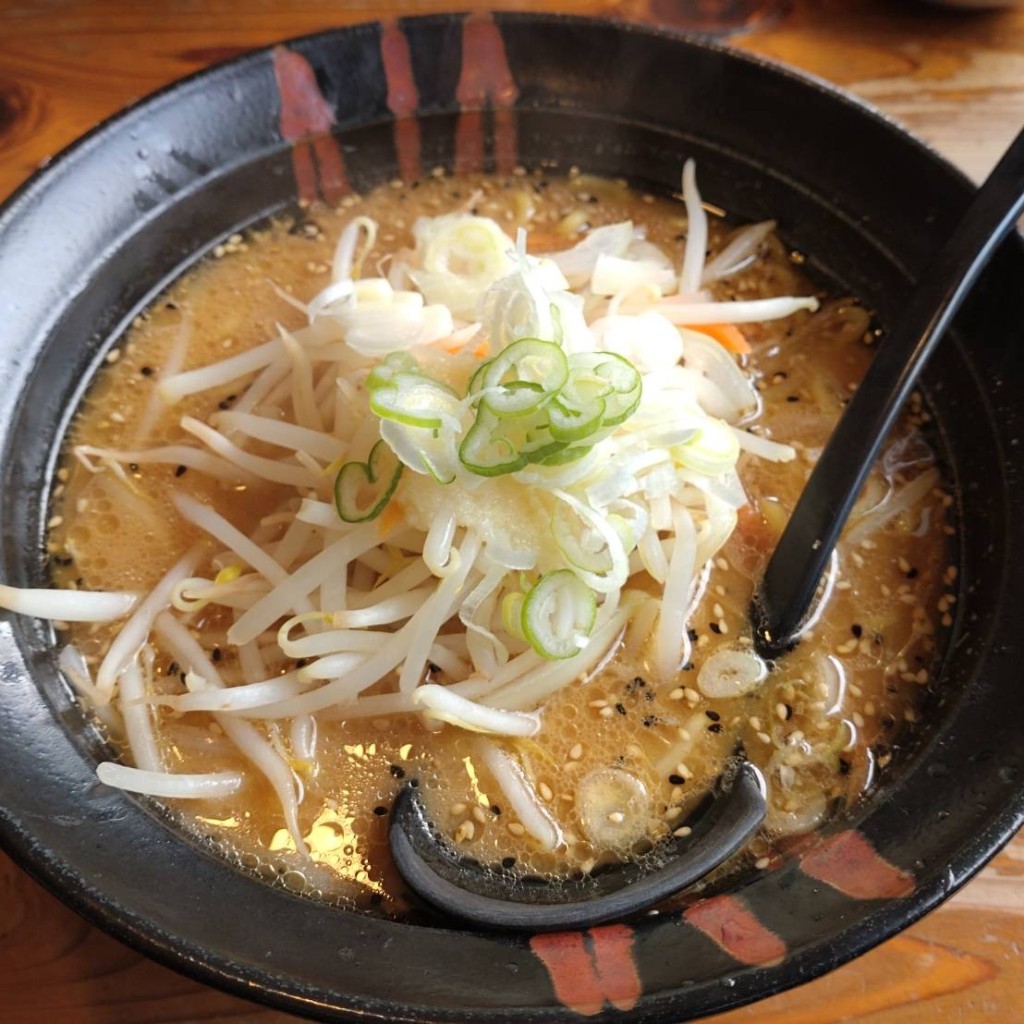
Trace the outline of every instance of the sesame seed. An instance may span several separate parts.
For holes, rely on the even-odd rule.
[[[677,806],[676,807],[672,807],[667,810],[665,816],[666,820],[672,821],[679,817],[682,813],[682,808]]]
[[[673,831],[673,835],[680,838],[688,836],[692,833],[692,828],[688,826],[683,826]]]
[[[583,749],[582,744],[577,743],[569,750],[569,757],[574,760],[578,760],[582,757]]]
[[[520,837],[525,834],[525,828],[520,822],[511,822],[507,825],[507,829],[513,836]]]
[[[608,814],[608,821],[613,824],[621,824],[625,819],[625,814],[620,811],[615,811]]]
[[[603,699],[598,699],[589,702],[589,706],[593,708],[602,709],[608,707],[608,701]]]
[[[668,700],[677,701],[683,699],[684,695],[684,689],[680,687],[675,687],[668,695]]]
[[[771,744],[772,740],[769,734],[760,730],[757,734],[758,739],[765,744]]]
[[[683,694],[686,700],[691,703],[696,703],[700,701],[700,696],[698,692],[692,688],[686,687],[684,690]]]
[[[764,870],[769,866],[770,862],[770,857],[760,857],[754,862],[754,867],[759,870]]]
[[[762,727],[760,720],[757,716],[751,716],[748,720],[750,726],[756,731],[760,731]]]
[[[609,706],[604,706],[599,712],[600,717],[609,718],[614,714],[614,709]]]
[[[858,712],[854,711],[851,717],[854,723],[858,728],[862,728],[865,723],[863,716]]]
[[[479,805],[474,805],[472,812],[473,817],[479,824],[485,824],[487,819],[484,809]]]
[[[538,786],[538,790],[541,797],[545,802],[551,802],[553,799],[553,792],[550,787],[545,782],[540,782]]]
[[[469,842],[474,838],[475,832],[475,824],[470,820],[464,820],[458,827],[455,833],[454,838],[456,842]]]
[[[458,817],[466,813],[467,808],[467,804],[463,802],[458,802],[451,807],[450,812],[453,817]]]

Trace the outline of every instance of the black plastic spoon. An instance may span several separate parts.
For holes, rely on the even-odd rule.
[[[763,657],[774,658],[795,646],[799,629],[805,621],[827,563],[862,486],[887,435],[927,361],[981,271],[1024,210],[1024,131],[1020,132],[975,196],[958,227],[932,260],[909,297],[905,312],[878,350],[864,378],[846,408],[814,468],[756,590],[751,609],[755,647]]]
[[[394,805],[389,826],[389,843],[394,861],[406,883],[423,900],[447,914],[484,928],[544,931],[582,928],[625,917],[650,907],[700,879],[741,848],[757,830],[766,812],[765,783],[758,769],[746,761],[741,761],[723,778],[709,805],[687,823],[692,829],[685,837],[673,838],[644,859],[615,866],[602,873],[560,881],[522,879],[505,870],[488,867],[459,853],[431,824],[416,789],[408,784],[400,791]]]

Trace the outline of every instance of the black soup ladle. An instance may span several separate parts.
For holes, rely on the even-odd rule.
[[[756,590],[751,607],[755,650],[769,660],[793,648],[843,527],[884,440],[929,358],[981,271],[1024,210],[1024,131],[1020,132],[981,188],[951,237],[933,259],[912,292],[902,317],[880,346],[864,378],[848,404],[814,468]],[[633,915],[688,887],[742,848],[758,829],[766,812],[765,782],[759,771],[741,757],[721,780],[687,835],[663,845],[653,855],[591,876],[554,882],[525,878],[460,855],[431,823],[416,788],[408,783],[398,794],[389,823],[389,845],[398,870],[416,895],[441,912],[483,928],[538,931],[583,928]]]

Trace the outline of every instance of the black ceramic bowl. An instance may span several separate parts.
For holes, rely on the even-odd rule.
[[[125,325],[173,278],[226,235],[296,202],[435,167],[578,166],[661,190],[674,187],[684,157],[697,157],[705,194],[743,219],[776,218],[790,244],[811,255],[815,269],[866,300],[884,326],[900,308],[916,271],[966,206],[972,188],[958,172],[890,123],[823,85],[711,45],[612,24],[508,14],[432,17],[326,33],[253,54],[172,87],[95,131],[25,186],[0,213],[0,402],[2,579],[17,585],[46,585],[43,532],[57,451],[84,387]],[[1015,238],[1004,247],[927,373],[926,389],[960,503],[960,591],[953,634],[921,745],[870,799],[767,871],[737,879],[684,910],[575,933],[529,937],[418,927],[358,916],[266,886],[198,846],[145,802],[99,786],[93,772],[101,744],[58,677],[50,628],[21,618],[0,620],[0,839],[18,860],[85,916],[156,958],[214,984],[296,1011],[331,1019],[570,1022],[584,1015],[652,1022],[687,1019],[755,999],[833,968],[910,923],[967,879],[1019,827],[1024,802],[1018,774],[1024,745],[1022,517],[1024,496],[1017,451],[1024,397],[1024,250]]]

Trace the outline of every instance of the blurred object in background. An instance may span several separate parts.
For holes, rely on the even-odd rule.
[[[642,20],[664,27],[715,35],[725,35],[744,30],[765,28],[777,19],[790,8],[789,0],[645,0]]]
[[[925,0],[929,3],[952,8],[969,8],[979,10],[992,10],[1014,8],[1024,8],[1024,0]]]

